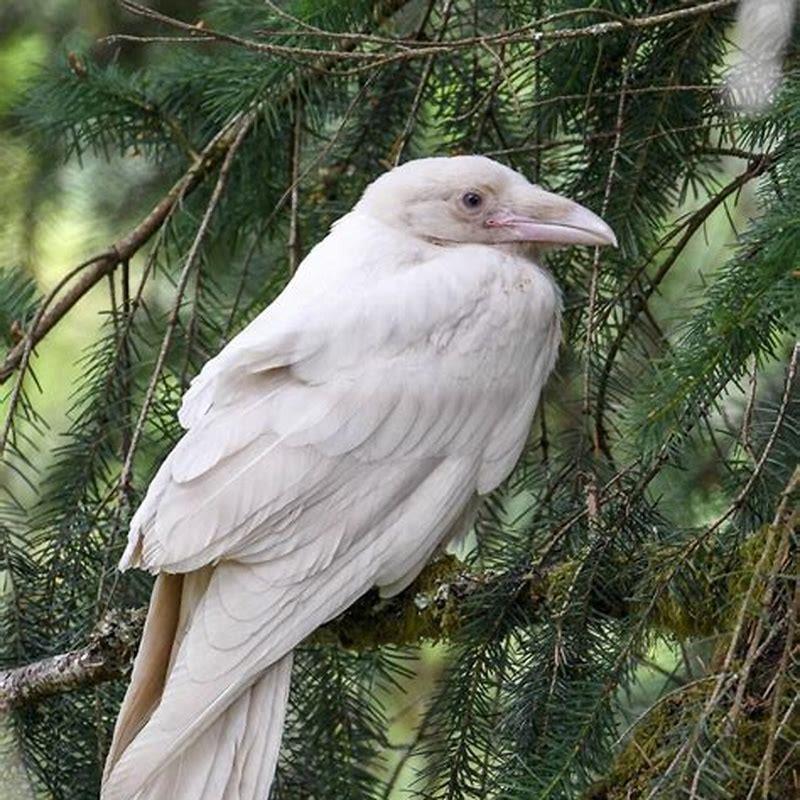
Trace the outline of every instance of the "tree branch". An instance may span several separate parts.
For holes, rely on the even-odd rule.
[[[4,383],[15,371],[22,361],[26,350],[36,346],[48,333],[95,285],[113,271],[118,264],[129,260],[155,234],[185,197],[194,191],[225,155],[235,139],[241,116],[226,125],[207,145],[198,158],[138,225],[104,251],[91,259],[88,266],[79,272],[71,288],[55,301],[49,311],[45,312],[23,339],[10,349],[0,367],[0,384]]]
[[[13,708],[38,701],[47,697],[94,685],[120,677],[127,672],[137,649],[147,609],[108,612],[91,633],[87,644],[77,649],[43,659],[21,667],[0,671],[0,714]]]
[[[671,231],[667,238],[673,237],[683,228],[682,235],[650,281],[647,288],[634,294],[630,310],[619,325],[614,339],[609,348],[599,379],[594,423],[596,439],[606,447],[606,434],[604,418],[607,389],[615,361],[623,346],[627,336],[633,328],[639,316],[647,307],[648,302],[679,258],[697,231],[701,229],[713,212],[730,197],[740,191],[746,184],[762,175],[780,159],[781,152],[759,154],[757,158],[748,165],[747,169],[719,190],[700,208]],[[656,255],[664,250],[668,241],[662,241],[654,252],[634,273],[617,296],[625,297]]]
[[[453,557],[444,557],[429,565],[409,588],[395,597],[382,600],[374,590],[363,597],[339,617],[314,632],[305,643],[312,646],[326,645],[361,651],[389,644],[408,644],[446,639],[456,631],[463,619],[466,601],[501,577],[491,572],[473,574],[465,571],[463,564]],[[91,633],[87,644],[74,650],[0,672],[0,713],[57,695],[124,677],[129,673],[145,621],[147,608],[108,611]],[[542,572],[520,577],[521,600],[538,609],[545,598],[546,573]]]
[[[450,53],[460,49],[512,43],[568,42],[583,38],[595,38],[628,30],[639,31],[732,8],[738,0],[712,0],[687,7],[640,17],[617,17],[612,20],[581,27],[548,29],[544,27],[565,15],[554,14],[518,28],[505,30],[494,34],[468,37],[448,41],[400,40],[354,33],[330,32],[319,29],[307,30],[306,34],[328,39],[335,43],[343,40],[347,46],[339,49],[301,46],[254,40],[176,19],[132,0],[121,0],[122,7],[129,12],[179,30],[200,42],[216,41],[240,47],[270,57],[325,59],[333,61],[356,61],[362,63],[350,73],[395,62]],[[278,31],[261,31],[264,36],[298,36],[302,31],[282,30]],[[597,9],[588,8],[571,10],[569,15],[598,13]],[[379,49],[359,50],[354,46],[362,42],[374,45]],[[124,37],[110,36],[105,41],[120,40]],[[174,37],[183,43],[187,36]],[[128,35],[127,40],[136,39]]]
[[[0,366],[0,385],[9,379],[25,360],[27,355],[73,307],[99,282],[112,272],[121,263],[128,261],[149,241],[186,197],[193,192],[222,161],[235,140],[240,125],[255,117],[258,109],[254,108],[231,119],[210,141],[184,174],[136,227],[105,250],[85,262],[88,266],[81,270],[78,278],[68,291],[56,300],[48,311],[39,316],[26,336],[8,351]],[[384,0],[376,4],[375,16],[376,25],[380,25],[405,5],[409,0]],[[293,80],[284,99],[290,100],[300,92],[301,80]]]

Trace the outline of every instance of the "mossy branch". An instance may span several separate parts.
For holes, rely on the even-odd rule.
[[[410,644],[447,639],[461,624],[466,600],[487,587],[500,576],[493,572],[469,573],[461,562],[452,557],[445,557],[430,564],[410,587],[393,598],[381,599],[376,590],[367,594],[340,616],[319,629],[309,638],[308,643],[341,647],[345,649],[361,651],[388,644]],[[49,697],[124,677],[130,670],[144,624],[147,608],[108,611],[93,630],[85,646],[0,672],[0,712],[41,701]],[[538,590],[545,585],[540,577],[526,576],[521,580],[521,589],[531,587],[525,599],[536,607],[544,596]]]

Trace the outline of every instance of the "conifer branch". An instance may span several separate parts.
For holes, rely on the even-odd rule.
[[[250,130],[256,114],[252,113],[242,116],[232,128],[234,135],[230,145],[226,148],[225,155],[216,183],[187,256],[179,278],[174,302],[158,354],[138,417],[124,461],[119,482],[120,491],[126,491],[133,469],[133,462],[139,440],[143,431],[147,417],[179,317],[183,296],[192,270],[199,254],[201,245],[208,231],[211,219],[223,194],[236,153]]]
[[[751,162],[746,169],[718,191],[701,207],[670,232],[666,241],[662,241],[654,252],[632,275],[618,294],[620,298],[628,295],[658,253],[662,252],[669,239],[677,235],[682,228],[683,233],[648,284],[647,288],[636,292],[633,297],[631,308],[617,329],[615,337],[609,348],[598,382],[597,398],[594,421],[596,439],[605,446],[606,438],[604,419],[608,386],[615,362],[623,347],[625,341],[639,317],[645,310],[650,300],[695,235],[700,230],[715,211],[751,181],[758,178],[774,166],[780,155],[763,153]],[[608,307],[613,309],[614,303],[609,303]]]
[[[363,651],[390,644],[399,645],[447,639],[457,630],[464,616],[465,603],[478,592],[488,590],[500,576],[492,572],[470,573],[454,558],[446,557],[429,565],[409,588],[396,597],[381,600],[375,591],[368,593],[339,617],[314,632],[305,644],[312,646],[334,646],[354,651]],[[0,713],[44,700],[49,697],[121,678],[128,674],[138,646],[147,613],[147,607],[127,610],[111,609],[101,618],[84,646],[21,666],[0,671]],[[536,572],[521,577],[519,594],[533,611],[543,603],[546,590],[546,572]]]
[[[640,31],[728,9],[736,5],[737,0],[713,0],[684,8],[636,17],[615,16],[612,20],[582,27],[548,29],[544,27],[564,15],[552,15],[523,26],[491,34],[468,37],[446,41],[404,40],[319,30],[305,31],[319,37],[345,42],[347,46],[339,49],[302,46],[259,41],[213,29],[205,24],[189,23],[169,16],[132,0],[120,0],[122,7],[132,14],[155,21],[195,37],[198,42],[216,41],[236,46],[271,57],[303,58],[361,62],[362,66],[345,74],[397,62],[451,53],[462,49],[519,43],[542,42],[571,42],[579,39],[601,37],[625,31]],[[362,42],[389,47],[393,50],[358,50],[353,46]],[[594,8],[572,10],[570,15],[598,13]],[[288,31],[262,31],[262,35],[287,35]],[[105,41],[120,40],[112,36]]]
[[[384,0],[316,6],[237,0],[211,3],[209,21],[174,21],[136,0],[123,0],[147,28],[140,37],[125,31],[106,40],[181,44],[179,57],[145,71],[87,66],[78,58],[42,79],[24,108],[30,128],[79,151],[146,153],[160,163],[180,163],[163,189],[178,193],[130,246],[145,263],[132,293],[116,244],[79,266],[40,303],[0,269],[0,327],[7,327],[0,380],[9,379],[8,415],[0,427],[0,452],[7,439],[8,467],[26,479],[40,417],[30,388],[36,348],[54,311],[78,313],[89,287],[109,279],[111,327],[89,355],[65,442],[43,473],[41,497],[27,510],[0,503],[0,552],[11,593],[0,626],[0,709],[9,712],[11,743],[37,778],[69,796],[88,792],[86,776],[99,774],[117,695],[127,681],[146,613],[146,584],[121,579],[109,565],[135,495],[175,435],[174,406],[196,356],[211,354],[276,293],[301,257],[304,228],[321,230],[357,197],[375,168],[418,155],[471,152],[493,155],[608,217],[625,245],[605,269],[591,249],[552,253],[548,263],[565,290],[566,356],[540,410],[541,435],[531,438],[515,473],[478,516],[475,573],[455,561],[439,560],[397,597],[383,600],[374,591],[309,636],[297,653],[280,780],[281,797],[333,796],[363,780],[364,794],[389,797],[423,753],[422,791],[462,799],[495,790],[514,799],[531,791],[580,794],[597,777],[604,784],[585,798],[652,790],[702,792],[730,753],[734,796],[785,795],[797,685],[790,668],[797,647],[800,600],[794,585],[799,470],[793,473],[800,349],[793,350],[782,395],[770,376],[777,352],[793,332],[793,275],[800,171],[791,144],[800,111],[798,84],[787,74],[775,109],[748,121],[727,103],[726,54],[733,1],[557,3],[487,7],[478,0]],[[695,637],[720,636],[708,676],[697,659],[684,692],[659,705],[655,751],[643,737],[655,714],[634,727],[628,739],[635,775],[606,770],[618,698],[633,685],[653,635],[667,632],[681,648]],[[406,674],[405,648],[430,639],[449,643],[438,687],[414,686],[414,706],[428,706],[417,734],[387,746],[390,721],[373,702]],[[733,257],[696,284],[681,254],[746,185],[763,176],[758,215]],[[178,259],[163,315],[151,313],[143,295],[152,270],[168,256]],[[751,388],[742,409],[727,396],[752,367]],[[665,281],[686,280],[685,294],[653,304]],[[400,760],[390,775],[370,769],[388,746]],[[227,135],[212,152],[202,149],[224,121]],[[688,193],[698,205],[675,221]],[[713,486],[714,514],[700,504]],[[704,423],[710,437],[689,435]],[[186,305],[200,271],[204,281]]]
[[[57,299],[53,298],[52,307],[46,311],[42,308],[24,338],[10,349],[0,365],[0,385],[7,381],[28,357],[36,346],[63,317],[98,283],[111,273],[118,265],[131,259],[166,222],[177,207],[188,197],[223,160],[234,142],[243,117],[248,117],[251,124],[257,114],[256,108],[232,118],[216,133],[183,175],[140,223],[108,248],[87,260],[76,282]],[[376,4],[376,19],[378,26],[405,5],[409,0],[386,0]],[[291,100],[300,92],[300,81],[296,80],[291,83],[284,99]],[[56,290],[63,288],[60,283]]]
[[[623,67],[617,104],[614,141],[611,153],[601,208],[601,217],[607,214],[621,150],[624,117],[626,105],[629,79],[639,40],[638,34],[631,39]],[[591,399],[592,361],[594,343],[597,294],[601,249],[597,246],[594,250],[586,314],[587,320],[584,347],[583,399],[583,412],[587,417],[591,412]],[[593,466],[586,486],[587,502],[590,518],[597,514],[592,512],[597,489],[597,480]],[[595,426],[593,441],[593,448],[596,455],[602,452],[612,464],[613,458],[599,427]],[[603,408],[598,401],[598,409]]]
[[[85,262],[88,266],[73,275],[76,279],[69,289],[54,301],[51,307],[36,319],[23,339],[10,349],[0,367],[0,384],[6,381],[24,361],[26,349],[29,353],[69,311],[99,282],[112,272],[121,263],[128,261],[141,249],[169,218],[177,206],[192,192],[197,188],[222,159],[233,143],[240,119],[236,118],[224,126],[205,147],[198,158],[138,225],[103,251]]]
[[[397,166],[400,162],[405,149],[412,134],[420,108],[421,102],[429,80],[434,61],[433,56],[428,56],[425,61],[408,115],[402,131],[394,149],[394,154],[392,160],[393,166]],[[450,18],[454,0],[447,0],[442,13],[442,21],[436,37],[436,41],[443,41]]]

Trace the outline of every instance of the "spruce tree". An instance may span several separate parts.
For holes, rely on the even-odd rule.
[[[734,59],[734,1],[573,0],[207,0],[192,18],[176,19],[129,0],[120,0],[138,30],[81,51],[64,49],[39,71],[14,111],[15,125],[51,160],[107,160],[127,183],[135,223],[44,295],[20,265],[0,264],[0,336],[3,340],[0,531],[0,705],[8,714],[0,735],[0,786],[23,777],[36,797],[93,798],[151,586],[147,575],[115,572],[130,517],[159,463],[181,434],[175,414],[182,394],[199,367],[279,293],[299,261],[375,177],[393,164],[431,154],[484,153],[603,214],[620,237],[617,252],[570,248],[547,256],[564,295],[565,343],[523,456],[509,481],[483,505],[462,557],[439,558],[400,597],[385,603],[370,595],[303,645],[298,655],[275,797],[361,800],[402,796],[457,799],[790,798],[798,787],[798,455],[800,403],[797,393],[800,225],[800,87],[794,38],[783,55],[784,78],[758,110],[725,86]],[[37,382],[37,353],[94,286],[106,293],[101,336],[80,358],[83,376],[72,394],[69,427],[42,468],[38,456],[48,427]],[[443,665],[409,742],[391,741],[389,711],[414,695],[421,648],[432,642]],[[657,651],[677,655],[660,690],[638,706],[630,699]],[[703,245],[704,229],[734,229],[721,259]],[[734,216],[741,192],[757,186],[759,213],[746,221]],[[116,56],[150,47],[147,69]]]

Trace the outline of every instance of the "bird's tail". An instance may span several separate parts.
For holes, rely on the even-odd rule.
[[[140,647],[134,666],[130,684],[118,718],[103,778],[101,800],[173,800],[186,797],[195,800],[264,800],[267,796],[277,762],[290,682],[292,658],[291,652],[272,664],[170,759],[149,776],[141,774],[148,766],[136,754],[139,733],[147,735],[147,722],[157,708],[193,611],[206,589],[210,573],[202,571],[183,576],[161,574],[156,582]]]
[[[143,787],[127,800],[176,800],[181,797],[196,800],[266,800],[277,762],[290,680],[292,657],[291,653],[272,666],[187,747],[144,783]],[[113,767],[108,787],[113,788],[114,772]],[[104,790],[101,798],[109,796]]]

